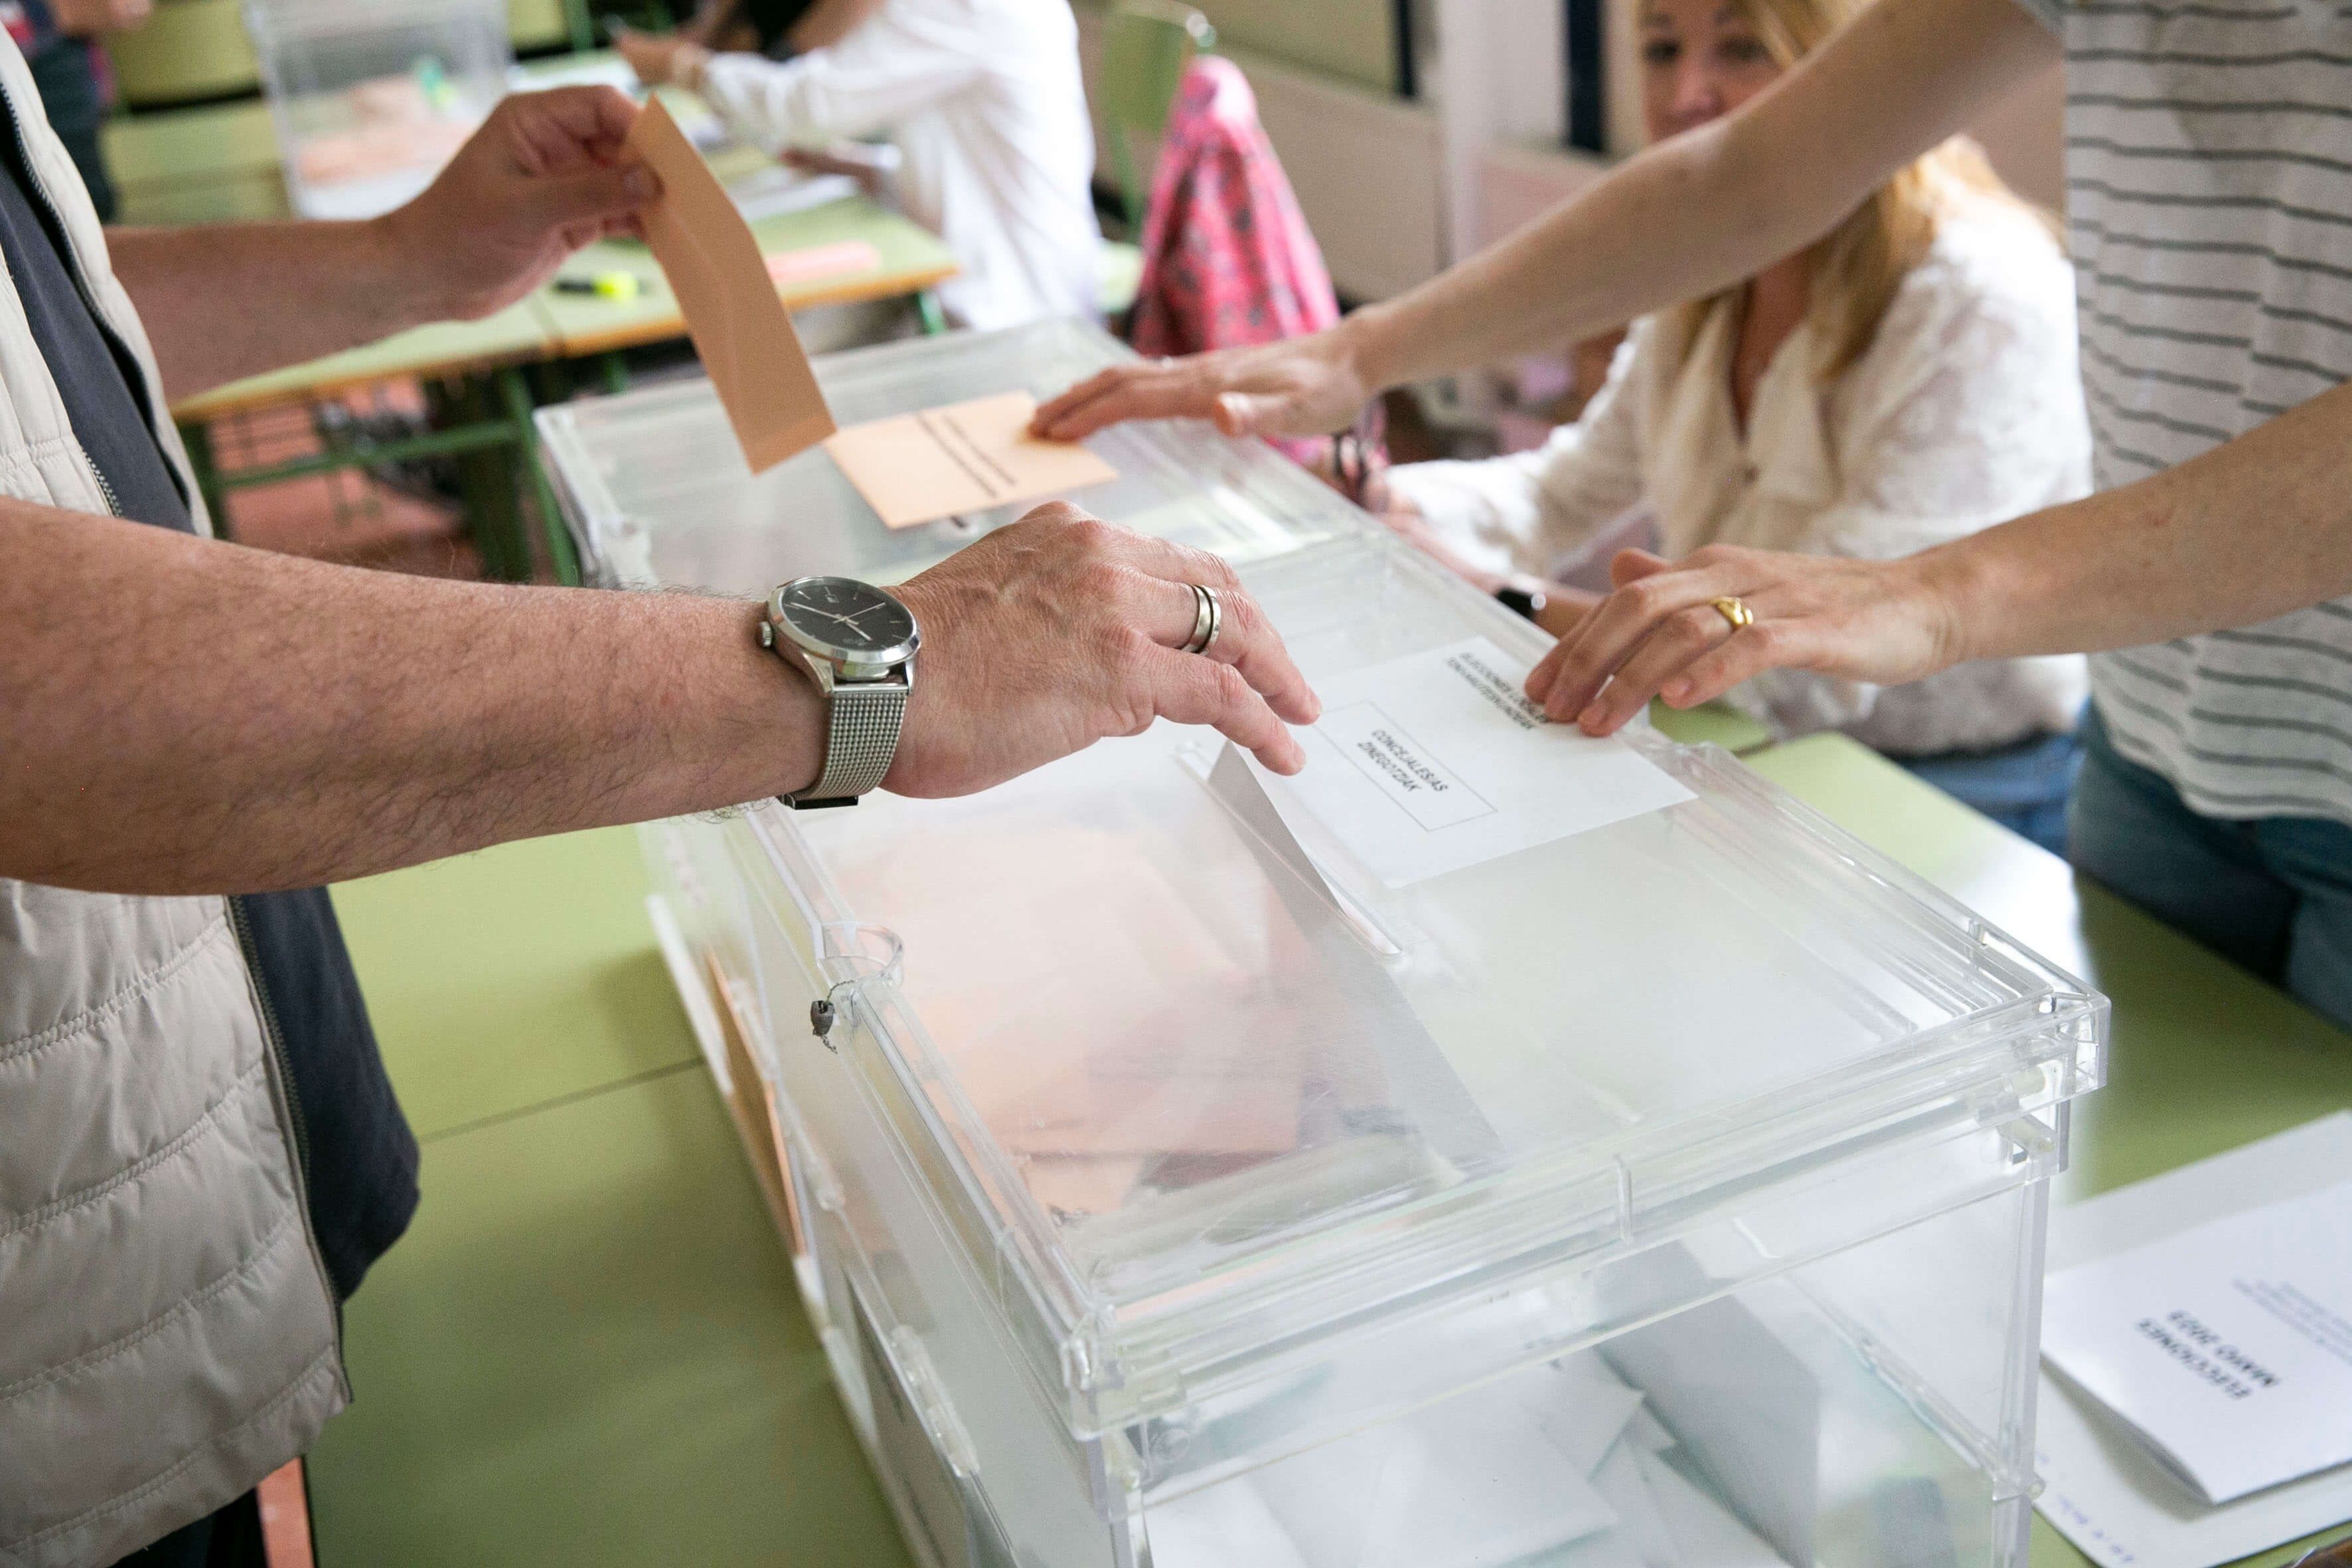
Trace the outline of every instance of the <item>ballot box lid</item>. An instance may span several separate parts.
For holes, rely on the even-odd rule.
[[[753,593],[805,573],[841,573],[887,584],[912,574],[1029,509],[1018,504],[908,529],[887,530],[823,447],[810,449],[753,478],[708,382],[700,378],[554,405],[537,416],[552,472],[584,563],[604,582],[687,584]],[[1311,477],[1260,443],[1226,441],[1204,423],[1163,422],[1106,429],[1086,443],[1118,469],[1118,478],[1069,497],[1100,515],[1244,563],[1357,530],[1366,520]],[[992,333],[943,335],[817,357],[814,365],[834,417],[842,426],[1020,390],[1042,400],[1131,353],[1096,327],[1057,320]]]
[[[845,1073],[928,1195],[923,1228],[956,1251],[1075,1432],[1097,1432],[1188,1404],[1346,1339],[1713,1228],[1770,1267],[1803,1260],[1984,1195],[2007,1167],[1938,1151],[2008,1149],[2021,1183],[2062,1158],[2064,1103],[2101,1080],[2107,1008],[2100,996],[1712,747],[1683,747],[1637,729],[1630,752],[1675,785],[1676,803],[1392,886],[1358,842],[1264,807],[1265,784],[1210,733],[1160,724],[962,800],[872,796],[848,811],[751,810],[734,826],[748,859],[746,907],[783,956],[764,974],[771,1060],[809,1051]],[[1489,659],[1531,664],[1542,635],[1422,557],[1267,447],[1163,423],[1118,428],[1089,442],[1122,476],[1083,500],[1107,518],[1226,552],[1318,688],[1483,637]],[[751,479],[706,386],[693,383],[546,411],[540,418],[572,526],[604,580],[744,592],[820,569],[887,580],[920,568],[998,519],[886,533],[819,450]],[[845,423],[1020,386],[1047,395],[1124,351],[1088,329],[1056,325],[839,355],[818,368]],[[1661,1311],[1727,1287],[1698,1268],[1642,1307]],[[810,997],[832,1004],[831,1033],[812,1037]]]

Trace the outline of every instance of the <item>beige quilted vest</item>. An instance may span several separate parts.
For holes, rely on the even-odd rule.
[[[234,1499],[309,1444],[347,1398],[331,1287],[312,1243],[289,1134],[288,1088],[226,900],[95,896],[0,879],[0,1568],[69,1568],[106,1563]],[[0,277],[0,495],[96,513],[110,510],[95,469],[74,438],[11,281]],[[138,357],[166,454],[188,495],[196,493],[142,326],[110,268],[101,228],[68,153],[50,130],[21,54],[0,45],[0,84],[37,186],[59,216],[79,275],[104,322]]]

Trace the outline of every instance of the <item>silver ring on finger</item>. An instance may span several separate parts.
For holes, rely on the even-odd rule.
[[[1178,651],[1187,654],[1205,655],[1214,644],[1222,629],[1222,612],[1221,602],[1215,590],[1204,584],[1189,584],[1196,598],[1196,615],[1191,635]]]

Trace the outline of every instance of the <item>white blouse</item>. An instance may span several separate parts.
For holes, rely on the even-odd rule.
[[[1076,25],[1066,0],[888,0],[837,44],[779,63],[749,54],[716,55],[703,72],[702,94],[738,136],[772,151],[807,138],[887,132],[904,154],[897,190],[908,216],[942,237],[961,268],[936,290],[958,324],[987,331],[1056,316],[1095,317],[1100,237],[1089,192],[1095,148],[1078,60]]]
[[[2072,269],[2048,234],[2021,211],[1970,197],[1945,219],[1929,251],[1902,281],[1864,354],[1826,385],[1815,375],[1817,331],[1810,317],[1788,336],[1759,379],[1744,436],[1729,395],[1738,311],[1729,302],[1710,312],[1680,371],[1669,363],[1669,325],[1654,316],[1635,322],[1584,415],[1536,450],[1486,461],[1411,464],[1390,472],[1393,493],[1416,506],[1441,537],[1482,567],[1549,574],[1636,508],[1647,512],[1664,554],[1676,558],[1712,542],[1861,558],[1895,558],[2089,491],[2090,441],[2077,363]],[[1783,738],[1832,727],[1894,755],[1993,749],[2036,733],[2071,731],[2088,691],[2084,660],[2062,656],[1966,664],[1905,687],[1882,688],[1798,671],[1770,671],[1735,689],[1730,700]]]

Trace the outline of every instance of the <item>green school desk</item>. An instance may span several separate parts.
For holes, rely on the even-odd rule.
[[[527,485],[546,531],[546,548],[558,580],[577,582],[577,565],[535,456],[530,366],[564,358],[604,358],[608,382],[617,384],[620,350],[684,336],[684,322],[650,254],[643,246],[606,241],[571,258],[563,271],[578,278],[617,269],[638,275],[643,290],[634,301],[559,293],[551,287],[483,321],[434,323],[339,353],[222,386],[174,405],[173,413],[216,521],[230,489],[405,458],[460,457],[468,520],[489,576],[521,579],[532,567],[517,495]],[[161,226],[289,217],[278,145],[266,103],[257,100],[112,119],[102,134],[123,195],[123,223]],[[759,221],[753,231],[768,255],[856,245],[870,248],[840,268],[794,276],[778,287],[788,309],[914,296],[930,321],[938,317],[929,291],[957,269],[940,240],[907,218],[859,196]],[[266,408],[306,404],[357,388],[414,377],[431,388],[436,428],[415,437],[362,447],[343,445],[292,461],[224,470],[211,430],[217,420]],[[548,67],[571,70],[591,57],[562,56]],[[720,157],[746,162],[745,149],[730,149]]]
[[[529,843],[342,887],[335,895],[393,1074],[425,1141],[425,1200],[413,1229],[350,1305],[345,1336],[359,1401],[323,1437],[310,1469],[322,1556],[345,1568],[444,1560],[583,1565],[660,1561],[898,1568],[908,1560],[826,1379],[750,1168],[675,999],[644,915],[634,838],[619,829]],[[2078,1105],[2069,1194],[2085,1195],[2352,1104],[2352,1038],[2094,887],[2078,888],[2066,867],[1842,737],[1818,737],[1752,755],[1757,769],[2054,958],[2091,973],[2116,1000],[2111,1084]],[[2035,1568],[2072,1568],[2084,1561],[2036,1519]]]

